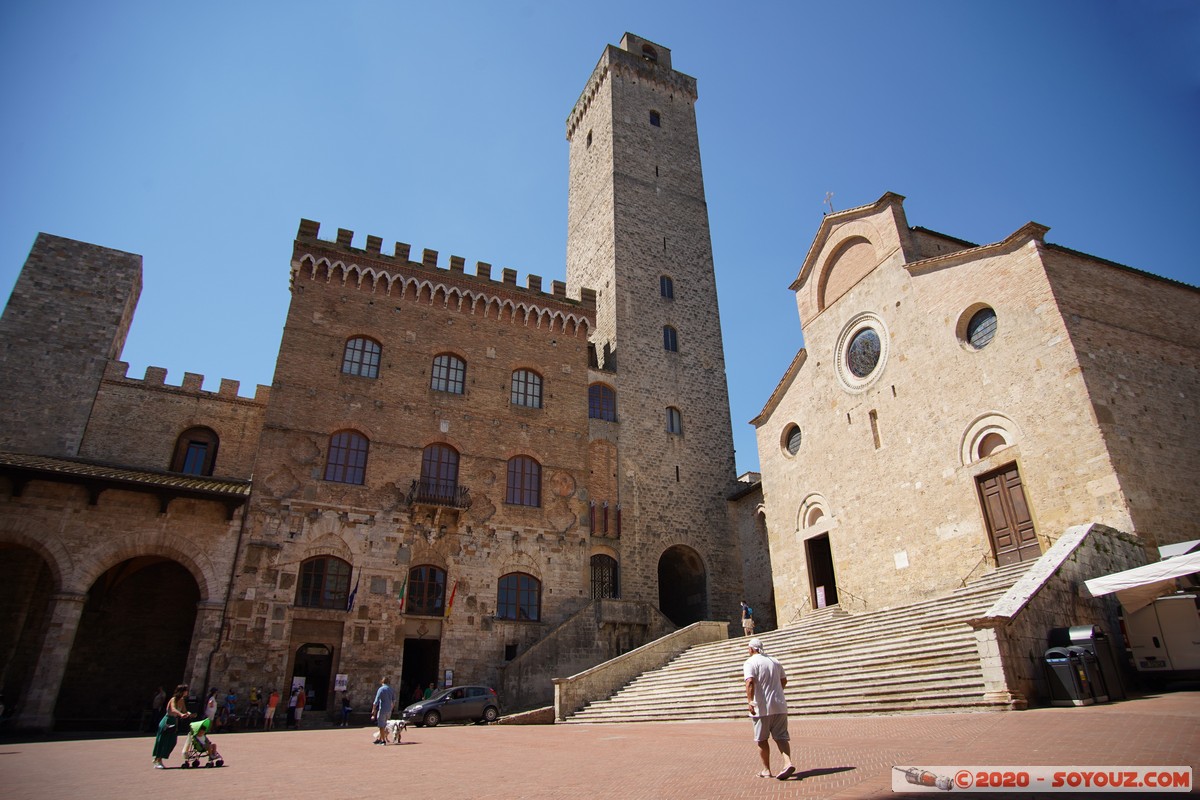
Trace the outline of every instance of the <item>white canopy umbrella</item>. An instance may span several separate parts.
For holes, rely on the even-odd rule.
[[[1156,598],[1174,592],[1176,588],[1175,578],[1200,572],[1200,552],[1177,556],[1129,570],[1084,581],[1088,590],[1095,598],[1115,592],[1126,611],[1131,613],[1153,602]]]

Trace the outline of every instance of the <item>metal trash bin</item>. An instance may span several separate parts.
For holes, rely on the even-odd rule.
[[[1098,625],[1082,625],[1066,628],[1051,629],[1048,636],[1048,645],[1052,647],[1080,646],[1094,656],[1098,662],[1096,666],[1101,676],[1108,700],[1124,700],[1128,697],[1123,684],[1120,666],[1113,651],[1113,642]],[[1098,702],[1104,701],[1097,697]]]
[[[1069,646],[1067,647],[1053,647],[1045,651],[1043,661],[1047,683],[1049,687],[1051,706],[1086,706],[1096,702],[1087,671],[1084,666],[1083,657],[1086,651],[1081,647]]]

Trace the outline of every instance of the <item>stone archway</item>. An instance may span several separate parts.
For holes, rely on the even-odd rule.
[[[25,705],[31,687],[48,625],[55,582],[50,567],[42,556],[33,550],[17,545],[0,545],[0,689],[5,705],[5,716],[12,716]]]
[[[683,545],[675,545],[665,551],[660,558],[658,566],[659,592],[659,608],[675,625],[682,627],[705,619],[708,613],[707,580],[706,568],[699,554],[691,548]]]
[[[123,561],[102,574],[88,591],[58,696],[54,714],[56,730],[134,730],[147,724],[143,717],[158,686],[169,691],[184,678],[200,597],[199,585],[189,571],[175,561],[156,556],[140,556]],[[203,695],[204,687],[192,687],[193,694]]]

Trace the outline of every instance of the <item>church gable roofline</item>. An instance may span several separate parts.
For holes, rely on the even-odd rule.
[[[806,254],[796,278],[788,288],[796,292],[809,278],[826,243],[839,227],[854,220],[875,214],[888,207],[892,207],[902,225],[903,230],[907,230],[907,224],[904,219],[903,206],[904,196],[891,192],[886,192],[876,202],[829,214],[824,217],[816,235]]]
[[[776,386],[762,410],[756,417],[750,420],[750,424],[756,427],[761,427],[766,422],[786,393],[801,368],[807,359],[807,352],[806,348],[801,348],[794,358]]]
[[[1048,251],[1055,251],[1086,259],[1095,263],[1179,287],[1199,291],[1200,287],[1133,267],[1101,257],[1045,241],[1045,235],[1051,228],[1031,221],[1001,241],[982,245],[915,225],[911,230],[934,236],[962,246],[960,250],[915,261],[905,265],[912,274],[955,265],[983,256],[1019,246],[1032,239]]]
[[[985,245],[973,247],[912,262],[905,265],[911,274],[918,274],[961,264],[986,256],[1019,248],[1029,242],[1034,241],[1040,246],[1045,244],[1044,238],[1050,227],[1033,222],[1030,221],[1001,241]]]

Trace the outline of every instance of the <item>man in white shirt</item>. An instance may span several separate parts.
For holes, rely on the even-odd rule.
[[[787,780],[796,771],[790,757],[790,740],[787,721],[787,705],[784,692],[787,682],[785,671],[779,661],[765,654],[761,639],[751,638],[747,644],[750,655],[742,666],[750,717],[753,723],[754,737],[760,753],[763,769],[758,773],[758,777],[774,777],[780,780]],[[777,774],[771,773],[769,738],[774,740],[784,760],[784,768]]]

